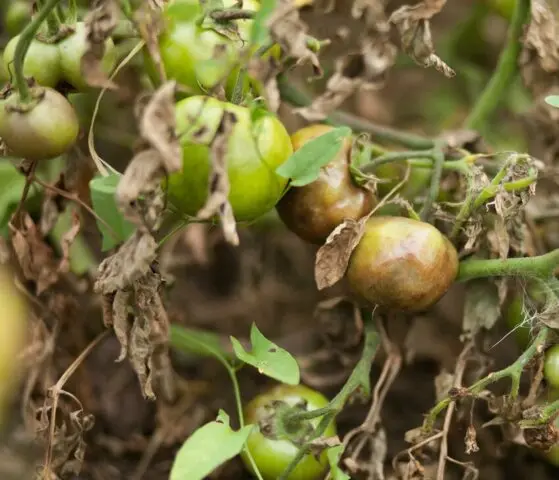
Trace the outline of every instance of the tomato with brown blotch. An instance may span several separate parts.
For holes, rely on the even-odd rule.
[[[425,222],[403,217],[380,216],[371,218],[366,222],[364,234],[351,256],[346,274],[350,288],[361,300],[368,304],[406,312],[417,312],[426,310],[434,304],[444,295],[456,278],[458,271],[458,255],[452,243],[435,227]]]
[[[315,244],[322,244],[333,230],[346,219],[358,219],[369,213],[376,204],[376,198],[371,191],[358,185],[353,179],[350,171],[351,151],[351,142],[348,138],[343,144],[337,156],[332,161],[322,168],[318,177],[313,183],[300,187],[291,187],[278,203],[276,207],[280,217],[287,227],[305,241]],[[301,129],[292,135],[291,139],[294,152],[307,142],[329,131],[334,128],[326,125],[316,124]]]

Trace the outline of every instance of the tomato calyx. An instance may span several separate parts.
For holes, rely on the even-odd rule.
[[[294,418],[296,414],[307,411],[308,404],[304,399],[293,405],[280,400],[275,400],[265,406],[266,414],[259,420],[259,427],[262,434],[266,437],[273,440],[288,440],[295,445],[299,447],[303,446],[307,442],[314,431],[314,428],[309,420],[301,420]]]
[[[40,102],[44,100],[46,92],[45,88],[40,86],[32,79],[28,79],[28,85],[30,88],[30,93],[31,97],[29,101],[22,102],[19,98],[14,102],[4,106],[5,111],[9,113],[17,113],[24,114],[29,112],[35,108]],[[6,91],[0,91],[0,100],[6,100],[12,96],[16,96],[19,97],[19,94],[13,86],[9,85],[4,90]]]
[[[35,35],[35,40],[43,43],[50,44],[56,44],[75,33],[76,30],[74,26],[70,25],[62,24],[59,28],[57,32],[53,33],[41,31]]]

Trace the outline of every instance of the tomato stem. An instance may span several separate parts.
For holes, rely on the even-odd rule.
[[[432,155],[433,163],[433,169],[431,173],[430,185],[428,193],[420,214],[420,219],[427,222],[431,214],[433,205],[439,194],[441,177],[445,161],[445,156],[441,146],[440,146],[433,149]]]
[[[60,0],[47,0],[42,8],[38,12],[36,16],[32,20],[23,30],[17,43],[14,55],[14,80],[22,103],[30,102],[32,98],[31,93],[24,74],[24,63],[27,52],[31,43],[44,20],[48,17],[50,12],[54,9]]]
[[[336,111],[331,114],[325,119],[325,123],[336,126],[346,125],[357,131],[368,132],[375,141],[395,143],[402,145],[408,148],[419,149],[429,149],[435,146],[434,140],[373,123],[360,117],[344,112]],[[278,75],[278,86],[282,99],[293,105],[301,107],[305,107],[311,104],[311,100],[307,95],[291,85],[291,84],[285,75]]]
[[[449,396],[442,400],[430,410],[423,423],[423,430],[427,433],[432,432],[436,420],[439,414],[447,408],[450,403],[458,398],[469,396],[475,396],[481,393],[489,385],[507,377],[511,378],[512,382],[511,392],[514,396],[515,391],[520,376],[526,366],[533,358],[542,353],[547,339],[550,334],[550,328],[544,327],[540,331],[529,347],[514,363],[504,369],[490,374],[475,383],[464,391],[462,391],[458,394]]]
[[[516,0],[515,8],[513,14],[507,35],[507,42],[502,52],[497,66],[489,82],[470,113],[465,122],[465,128],[477,130],[483,127],[489,117],[504,97],[504,93],[509,87],[518,71],[518,60],[522,46],[521,39],[523,27],[529,18],[530,10],[530,0]]]
[[[374,320],[374,311],[362,310],[365,333],[364,344],[362,354],[360,359],[354,368],[350,376],[342,388],[326,407],[306,412],[295,413],[287,411],[285,420],[289,421],[300,420],[309,420],[313,418],[322,417],[319,423],[308,442],[301,447],[292,461],[277,480],[287,480],[300,462],[310,450],[312,441],[322,436],[335,416],[340,412],[351,395],[360,387],[367,391],[370,390],[369,379],[371,367],[380,342],[380,337],[376,328]]]

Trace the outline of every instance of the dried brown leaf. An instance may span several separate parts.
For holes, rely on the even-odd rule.
[[[151,60],[154,64],[159,76],[160,82],[167,82],[167,77],[163,64],[159,47],[159,36],[165,27],[163,18],[160,12],[160,7],[154,5],[150,5],[149,2],[143,2],[141,6],[134,12],[134,21],[137,29],[146,45]]]
[[[116,89],[117,85],[109,78],[103,69],[102,62],[106,48],[105,41],[110,38],[112,33],[118,24],[120,17],[120,9],[117,0],[93,0],[92,5],[84,20],[86,27],[86,49],[84,54],[81,59],[81,68],[82,74],[87,84],[93,87],[112,89]]]
[[[196,215],[201,219],[208,219],[218,215],[224,236],[227,242],[233,245],[239,245],[239,240],[233,211],[228,199],[229,195],[230,187],[227,170],[227,158],[229,138],[237,120],[236,116],[230,112],[224,112],[216,133],[210,145],[211,172],[210,172],[208,196],[205,204]]]
[[[62,253],[62,259],[61,259],[58,267],[58,271],[65,273],[69,271],[70,267],[70,256],[71,248],[73,244],[81,229],[81,220],[79,216],[74,209],[71,216],[72,222],[70,229],[65,232],[62,236],[60,241],[60,245]]]
[[[364,226],[369,217],[366,216],[359,220],[348,219],[334,229],[327,239],[325,243],[317,252],[315,264],[315,280],[319,290],[332,286],[340,280],[345,274],[351,254],[359,242],[364,232]]]
[[[12,234],[11,242],[16,257],[22,269],[23,274],[26,279],[35,282],[37,295],[42,293],[58,281],[59,275],[59,266],[56,261],[53,250],[45,242],[39,230],[31,218],[28,214],[24,214],[21,230],[15,230]]]
[[[467,429],[464,441],[465,443],[465,453],[469,455],[479,451],[479,447],[477,443],[477,434],[475,429],[473,425],[469,425]]]
[[[139,125],[140,133],[145,140],[160,154],[164,169],[169,174],[178,171],[182,169],[182,152],[178,138],[176,134],[175,103],[176,82],[170,81],[158,88],[144,108],[142,114]]]
[[[435,54],[429,20],[445,6],[447,0],[425,0],[412,6],[408,5],[403,6],[393,12],[390,17],[389,21],[395,25],[400,35],[403,50],[417,63],[425,68],[433,67],[447,77],[451,77],[455,76],[455,72],[442,60]]]

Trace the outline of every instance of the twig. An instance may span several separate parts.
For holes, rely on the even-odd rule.
[[[456,402],[452,401],[449,406],[446,413],[442,432],[443,434],[440,449],[436,480],[444,480],[445,464],[448,457],[448,433],[452,419]],[[460,388],[461,386],[467,362],[467,357],[474,344],[470,340],[464,347],[457,360],[455,373],[453,383],[453,388]]]
[[[333,113],[325,119],[325,123],[336,125],[346,125],[358,131],[368,132],[375,141],[393,142],[414,149],[427,149],[432,148],[435,144],[434,140],[417,135],[382,126],[348,113],[339,111]],[[305,94],[294,87],[290,84],[286,77],[281,74],[278,78],[278,86],[282,99],[293,105],[300,107],[305,107],[311,104],[311,100]]]
[[[256,12],[254,11],[232,8],[229,9],[223,9],[215,10],[209,13],[209,16],[214,20],[218,22],[225,22],[234,20],[247,19],[253,19]]]
[[[514,12],[512,17],[507,36],[507,42],[502,52],[497,66],[489,82],[485,88],[465,122],[465,128],[477,130],[483,127],[488,118],[498,105],[503,98],[505,92],[512,82],[518,70],[518,59],[521,49],[521,38],[523,27],[529,17],[530,11],[530,0],[516,0]]]
[[[440,185],[445,158],[443,150],[440,148],[434,148],[432,153],[433,159],[433,166],[428,194],[420,213],[420,218],[424,221],[428,221],[429,217],[430,217],[433,205],[439,195]]]

